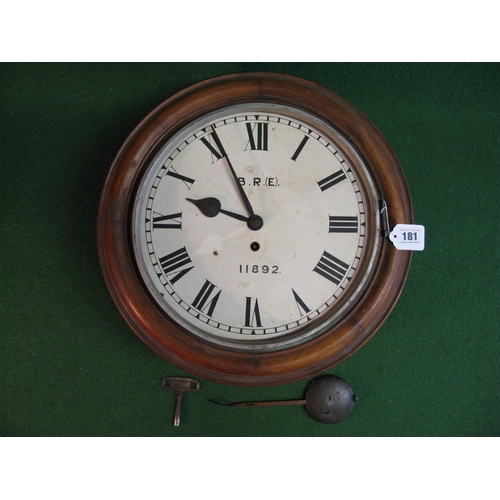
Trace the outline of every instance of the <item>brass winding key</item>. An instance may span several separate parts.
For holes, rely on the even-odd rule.
[[[190,378],[182,377],[170,377],[168,376],[161,379],[161,385],[162,387],[170,389],[174,391],[176,395],[176,401],[174,419],[174,426],[180,426],[180,417],[181,399],[182,395],[186,392],[191,392],[199,390],[200,386],[198,381]]]

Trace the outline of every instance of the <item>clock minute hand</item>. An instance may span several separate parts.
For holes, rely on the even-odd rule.
[[[245,192],[241,184],[239,183],[238,178],[227,155],[226,154],[225,158],[230,169],[232,175],[234,179],[239,192],[242,198],[244,204],[250,215],[250,216],[254,216],[255,215],[253,209]]]
[[[247,196],[243,188],[239,182],[235,172],[226,153],[225,157],[234,179],[243,201],[250,215],[247,219],[247,224],[248,228],[254,231],[260,230],[263,226],[264,223],[262,218],[258,215],[255,215],[251,205]]]
[[[224,214],[231,217],[244,222],[248,222],[248,217],[229,211],[222,209],[220,201],[216,198],[213,197],[204,198],[202,199],[196,200],[189,198],[185,199],[196,205],[203,215],[211,218],[216,216],[220,213]]]
[[[245,192],[238,180],[238,178],[229,158],[214,128],[211,134],[219,150],[222,154],[226,161],[236,185],[245,206],[251,216],[255,216],[253,209]]]

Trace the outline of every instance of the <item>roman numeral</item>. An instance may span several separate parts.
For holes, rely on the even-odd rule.
[[[357,233],[358,229],[358,216],[329,216],[329,233]]]
[[[221,293],[221,289],[214,295],[210,298],[212,294],[216,288],[210,281],[206,280],[200,291],[193,302],[192,306],[199,310],[203,312],[208,308],[207,315],[211,317],[219,299]]]
[[[185,247],[182,248],[167,255],[160,259],[159,260],[162,269],[172,285],[174,284],[187,273],[194,268],[194,266],[186,267],[192,262],[187,252]]]
[[[324,191],[327,189],[331,188],[331,187],[345,179],[347,178],[341,169],[333,174],[317,182],[322,191]]]
[[[260,316],[259,308],[257,299],[255,299],[255,303],[252,307],[252,297],[246,297],[245,321],[245,326],[248,327],[256,326],[258,327],[262,327]],[[255,326],[254,324],[255,321]]]
[[[153,218],[153,229],[181,229],[181,221],[182,213],[178,213],[167,215],[162,215],[156,212]],[[166,221],[172,221],[170,222],[164,222]]]
[[[296,162],[297,158],[303,149],[305,145],[309,139],[309,136],[304,136],[304,137],[299,145],[297,149],[291,158],[294,162],[295,160]]]
[[[345,275],[349,267],[349,265],[325,251],[313,271],[337,285],[338,285]]]
[[[192,179],[177,173],[171,166],[169,170],[167,173],[167,175],[180,180],[190,189],[195,180]]]
[[[208,140],[206,136],[201,138],[202,143],[208,148],[212,155],[212,164],[216,161],[221,159],[223,157],[227,156],[223,146],[215,130],[214,130],[208,135],[209,139]],[[215,161],[213,159],[215,156]]]
[[[246,146],[245,151],[250,147],[251,150],[268,150],[268,123],[257,123],[252,126],[250,123],[246,123],[246,125],[249,141]]]
[[[292,292],[294,296],[299,312],[301,315],[306,314],[310,312],[310,309],[298,295],[292,288]]]

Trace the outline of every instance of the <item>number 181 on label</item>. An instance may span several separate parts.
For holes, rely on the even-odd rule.
[[[409,225],[397,224],[391,232],[389,236],[395,247],[400,250],[415,250],[419,251],[424,250],[425,244],[425,227],[421,225]]]

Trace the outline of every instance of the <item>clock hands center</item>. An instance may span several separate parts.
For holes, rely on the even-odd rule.
[[[192,203],[207,217],[212,218],[221,213],[233,218],[247,223],[247,226],[252,230],[259,230],[263,225],[262,218],[256,215],[252,215],[248,217],[221,208],[221,203],[216,197],[209,197],[197,200],[189,198],[185,198]]]

